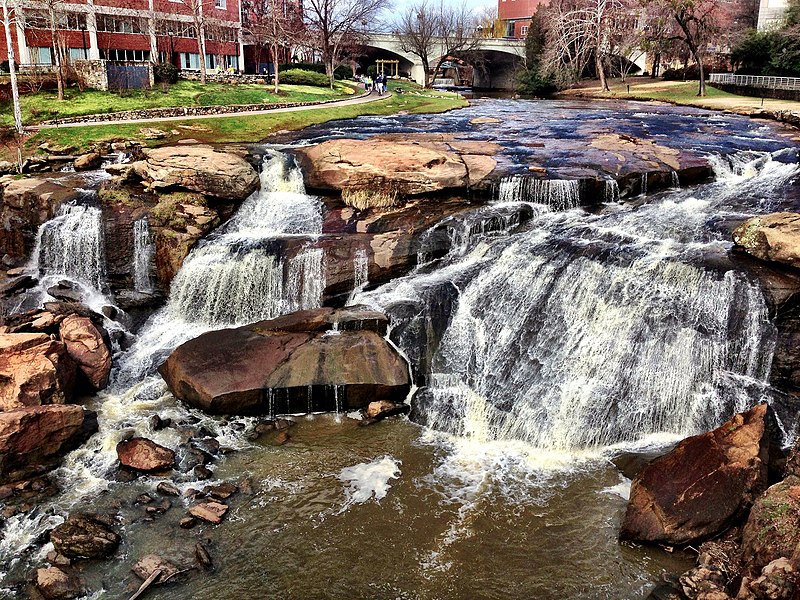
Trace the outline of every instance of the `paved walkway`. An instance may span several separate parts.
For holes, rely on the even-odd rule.
[[[322,102],[317,104],[259,110],[201,115],[191,115],[134,119],[106,120],[99,121],[90,120],[73,123],[55,124],[44,124],[32,126],[25,129],[34,130],[75,127],[96,126],[147,123],[152,123],[235,117],[268,114],[275,114],[300,111],[314,110],[322,108],[358,105],[387,99],[393,95],[388,92],[382,96],[375,93],[368,94],[364,93],[357,97],[329,102]],[[174,107],[178,109],[183,107]]]

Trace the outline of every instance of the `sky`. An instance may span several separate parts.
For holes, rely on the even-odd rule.
[[[450,4],[456,6],[464,5],[477,11],[488,6],[497,6],[496,0],[444,0],[445,4]],[[394,12],[401,12],[407,5],[415,3],[415,0],[393,0],[390,4],[390,10]]]

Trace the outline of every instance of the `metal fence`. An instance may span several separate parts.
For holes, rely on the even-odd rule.
[[[738,75],[723,73],[712,73],[708,81],[711,83],[772,89],[795,90],[800,90],[800,78],[790,77],[755,76],[745,75]]]

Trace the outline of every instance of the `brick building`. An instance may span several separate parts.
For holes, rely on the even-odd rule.
[[[506,24],[505,37],[521,39],[526,37],[531,20],[539,5],[547,2],[547,0],[498,0],[498,18]]]
[[[65,0],[56,4],[56,15],[59,43],[71,60],[88,59],[101,59],[127,61],[168,61],[185,70],[200,70],[200,42],[195,22],[195,14],[202,15],[200,22],[204,23],[206,68],[210,70],[239,69],[243,62],[243,47],[240,0]],[[45,5],[33,1],[16,0],[12,36],[17,62],[22,65],[53,65],[50,21]],[[0,37],[0,63],[8,58],[5,35]]]

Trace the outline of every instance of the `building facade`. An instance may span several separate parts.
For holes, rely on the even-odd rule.
[[[239,70],[243,63],[243,48],[240,0],[66,0],[56,4],[57,44],[68,60],[88,59],[93,60],[171,62],[184,70],[199,70],[201,45],[197,22],[203,28],[207,70]],[[21,65],[53,65],[53,47],[49,14],[45,5],[34,1],[17,0],[14,4],[12,38],[17,62]],[[0,37],[0,62],[8,59],[5,35]]]
[[[498,17],[505,25],[505,37],[517,39],[524,39],[527,35],[531,22],[532,17],[538,8],[540,4],[546,3],[546,0],[498,0]]]
[[[758,22],[758,30],[769,30],[778,27],[782,24],[787,6],[787,0],[761,0],[759,7]]]

